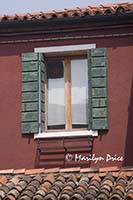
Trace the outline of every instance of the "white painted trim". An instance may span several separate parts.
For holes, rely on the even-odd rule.
[[[96,44],[82,44],[80,45],[74,45],[60,46],[44,47],[34,48],[34,52],[39,53],[53,53],[68,52],[74,51],[78,51],[82,50],[80,51],[87,50],[92,48],[96,48]]]
[[[75,137],[80,136],[98,136],[98,131],[96,130],[97,131],[91,130],[83,130],[81,131],[70,131],[54,132],[46,132],[35,134],[34,135],[34,139],[45,138],[52,138],[59,137],[57,138],[62,137],[77,136]]]

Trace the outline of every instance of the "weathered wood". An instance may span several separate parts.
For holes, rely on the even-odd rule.
[[[41,121],[41,130],[43,133],[46,129],[45,128],[45,124],[46,122],[45,121]]]
[[[22,55],[22,113],[21,117],[22,125],[22,133],[34,133],[39,132],[39,128],[41,125],[41,129],[44,125],[44,116],[45,108],[44,104],[45,100],[45,93],[43,85],[44,85],[44,81],[45,69],[43,60],[43,56],[42,54],[34,53],[25,53],[23,54]]]
[[[92,96],[93,98],[98,97],[107,97],[107,92],[106,88],[92,88]]]
[[[44,102],[45,102],[44,106],[45,104],[44,110],[45,108],[45,117],[44,115],[45,119],[45,127],[44,127],[47,132],[48,126],[47,128],[48,124],[48,105],[47,107],[48,103],[48,94],[47,90],[48,84],[47,86],[47,81],[44,82],[44,88],[45,94],[44,98],[45,96]],[[48,74],[45,74],[45,78],[47,75]],[[47,72],[46,71],[46,73],[47,73]]]
[[[93,119],[92,124],[92,129],[95,130],[104,130],[108,129],[108,119],[106,118],[102,118],[104,119]]]
[[[38,71],[38,63],[34,61],[29,61],[31,62],[22,62],[22,71],[25,72],[34,71]]]
[[[41,121],[43,121],[44,123],[45,119],[45,112],[41,112]]]
[[[38,72],[23,72],[22,74],[22,78],[23,82],[25,82],[28,81],[26,82],[33,81],[38,81]]]
[[[107,65],[106,64],[106,58],[100,57],[95,57],[91,58],[91,65],[97,67],[95,66],[99,67]]]
[[[47,120],[46,117],[46,93],[47,88],[46,87],[46,67],[45,62],[41,61],[43,60],[41,56],[40,60],[41,59],[39,63],[40,65],[40,84],[39,82],[40,86],[40,94],[41,92],[40,97],[40,116],[41,120],[40,118],[41,122],[40,127],[41,132],[45,132],[43,131],[47,129],[45,129],[47,125],[44,124],[48,123],[45,121]]]
[[[41,82],[44,83],[45,81],[45,74],[42,70],[41,72]]]
[[[38,53],[22,53],[22,62],[26,61],[30,62],[28,61],[38,61]]]
[[[106,57],[106,49],[104,48],[94,48],[96,49],[91,49],[91,56],[94,57],[98,57],[103,56],[101,57]]]
[[[41,92],[41,102],[45,102],[45,93],[43,92]]]
[[[108,114],[107,95],[107,66],[106,49],[104,48],[102,49],[93,49],[89,50],[89,56],[88,60],[89,68],[89,92],[89,126],[88,124],[89,129],[100,130],[104,130],[108,128]]]
[[[92,117],[95,118],[106,118],[107,116],[107,108],[93,108],[92,113]]]
[[[38,123],[36,122],[30,122],[26,123],[22,122],[21,125],[22,133],[25,134],[30,133],[28,134],[33,133],[38,133]]]
[[[93,97],[92,102],[92,106],[93,108],[98,107],[107,107],[107,99],[106,98],[102,98],[94,99]]]
[[[106,87],[106,78],[92,78],[92,87],[98,87],[96,88],[102,87]]]
[[[44,92],[44,82],[41,81],[41,92],[45,93]]]
[[[26,93],[22,93],[22,102],[34,102],[38,101],[38,92],[24,92]]]
[[[22,111],[37,111],[38,109],[38,102],[25,102],[27,103],[22,103]]]
[[[34,112],[22,112],[22,122],[29,122],[38,121],[38,111]]]
[[[45,112],[45,102],[41,102],[41,111],[44,112]]]
[[[98,68],[94,67],[91,69],[91,73],[93,78],[96,77],[106,77],[106,68],[104,67],[96,67]]]
[[[38,82],[26,82],[22,84],[22,91],[24,92],[28,91],[35,92],[33,91],[38,91]]]

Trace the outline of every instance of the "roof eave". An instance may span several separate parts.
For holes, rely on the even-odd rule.
[[[84,23],[110,23],[110,22],[115,20],[116,25],[118,23],[119,25],[119,21],[123,21],[123,22],[128,20],[129,24],[133,19],[133,12],[129,13],[112,14],[88,16],[78,17],[80,16],[75,17],[57,18],[47,19],[43,19],[25,20],[21,21],[19,20],[5,21],[1,21],[0,24],[0,28],[3,29],[7,28],[7,32],[10,29],[14,30],[17,28],[28,28],[28,29],[32,27],[33,28],[34,26],[34,28],[42,26],[46,28],[52,26],[61,26],[76,25],[76,24],[80,26],[81,22]]]

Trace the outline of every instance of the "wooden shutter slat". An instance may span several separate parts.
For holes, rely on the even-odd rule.
[[[29,91],[29,90],[33,92],[38,91],[38,84],[35,82],[27,82],[23,83],[22,87],[22,91]]]
[[[36,81],[38,81],[38,72],[39,71],[33,72],[29,71],[31,72],[26,72],[22,73],[22,78],[23,82]]]
[[[98,67],[93,67],[91,71],[91,76],[94,77],[106,77],[106,68],[104,67],[100,67],[96,68]]]
[[[23,60],[23,72],[27,72],[32,71],[33,72],[38,70],[38,62],[32,61],[24,62]]]
[[[22,102],[33,102],[38,101],[38,92],[24,92],[26,93],[22,92]]]
[[[97,98],[100,97],[98,98],[103,97],[107,97],[107,92],[106,88],[92,88],[92,96],[93,98]]]
[[[25,122],[29,122],[32,121],[30,122],[37,121],[38,121],[38,112],[34,111],[30,112],[25,112],[25,110],[22,114],[22,121]]]
[[[107,95],[107,68],[106,49],[104,48],[100,48],[102,49],[90,49],[89,52],[88,56],[89,78],[89,126],[88,124],[89,129],[96,130],[103,130],[108,129],[108,114]]]
[[[105,48],[95,48],[90,50],[91,52],[91,56],[94,57],[98,57],[103,56],[101,57],[106,57],[106,52]]]
[[[93,118],[106,118],[107,116],[107,108],[102,108],[98,107],[100,108],[93,108],[92,113]]]
[[[27,62],[32,61],[38,61],[38,53],[37,53],[31,52],[33,53],[23,53],[22,56],[22,62],[29,61]]]
[[[106,78],[92,78],[92,85],[93,89],[94,87],[98,88],[101,87],[106,87]]]
[[[33,103],[28,102],[24,103],[22,101],[22,111],[37,111],[38,109],[38,102],[31,102]]]
[[[91,66],[98,67],[105,66],[106,64],[106,59],[102,57],[95,57],[91,59]]]
[[[24,122],[26,123],[22,123],[22,132],[23,134],[26,133],[24,134],[29,133],[27,134],[33,133],[37,133],[38,131],[38,122]]]
[[[92,99],[92,107],[94,108],[99,107],[103,108],[101,107],[107,107],[107,99],[105,98],[100,98],[96,99]]]
[[[103,118],[100,119],[95,119],[94,117],[92,125],[92,129],[97,130],[107,130],[108,128],[108,119],[106,118],[101,119]]]

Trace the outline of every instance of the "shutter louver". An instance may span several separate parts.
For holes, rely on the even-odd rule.
[[[34,53],[23,53],[22,56],[22,108],[21,125],[22,133],[37,133],[43,129],[44,125],[44,87],[41,86],[43,85],[44,86],[44,77],[45,67],[42,59],[40,54]]]
[[[91,49],[90,48],[88,57],[89,71],[89,116],[89,129],[94,130],[104,130],[108,129],[108,118],[107,91],[107,68],[106,53],[106,49],[104,48],[96,49]]]

